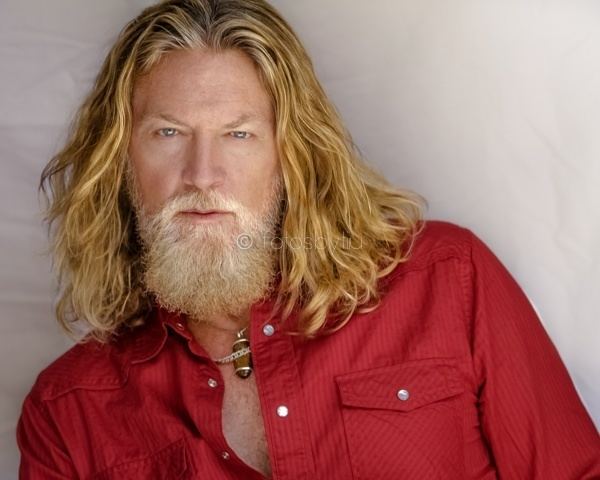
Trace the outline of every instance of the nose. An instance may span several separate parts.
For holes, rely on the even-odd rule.
[[[183,181],[186,189],[212,190],[222,184],[224,179],[224,171],[223,164],[217,142],[207,137],[197,136],[188,146],[185,156],[183,172],[182,171]]]

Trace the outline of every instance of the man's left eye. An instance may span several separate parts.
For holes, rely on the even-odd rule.
[[[250,133],[245,131],[232,131],[234,132],[230,132],[230,135],[235,138],[242,139],[246,139],[250,137]]]

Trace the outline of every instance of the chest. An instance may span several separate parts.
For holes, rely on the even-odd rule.
[[[226,365],[221,368],[224,382],[224,395],[222,411],[222,428],[226,441],[240,459],[267,477],[271,476],[271,471],[264,425],[257,388],[254,374],[245,379],[238,378],[233,372],[231,365]]]

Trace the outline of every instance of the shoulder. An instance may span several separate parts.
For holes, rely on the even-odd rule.
[[[413,236],[412,243],[406,260],[398,265],[383,281],[387,283],[411,271],[428,270],[433,274],[432,267],[442,262],[453,262],[459,267],[454,270],[467,280],[468,284],[488,278],[505,281],[514,282],[512,275],[505,265],[483,240],[469,228],[450,222],[438,220],[425,220],[419,226],[418,233]]]
[[[425,220],[422,224],[422,228],[416,236],[415,241],[415,255],[433,251],[442,248],[446,249],[451,248],[462,250],[470,248],[473,234],[471,230],[458,224],[446,221],[438,220]]]
[[[476,237],[470,229],[455,223],[434,219],[432,220],[422,220],[417,227],[416,233],[412,235],[404,247],[405,251],[408,249],[405,260],[396,266],[394,270],[381,279],[382,286],[388,286],[410,272],[429,270],[436,264],[441,262],[452,261],[468,264],[472,261],[472,247]]]
[[[145,326],[123,334],[107,343],[103,343],[92,338],[87,338],[74,345],[53,361],[39,373],[29,395],[40,403],[53,400],[76,389],[102,390],[120,387],[126,382],[129,360],[137,343],[136,340],[145,328]]]
[[[393,275],[403,273],[408,271],[424,269],[438,262],[452,259],[469,262],[471,258],[471,254],[473,243],[477,238],[471,230],[455,223],[438,220],[425,220],[420,224],[418,232],[413,238],[407,260],[396,268]]]

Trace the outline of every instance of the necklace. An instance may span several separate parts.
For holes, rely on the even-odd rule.
[[[252,363],[250,343],[245,334],[247,327],[245,327],[236,333],[237,338],[232,345],[232,353],[225,357],[214,359],[213,360],[216,364],[221,365],[233,362],[236,375],[243,379],[248,378],[252,372]]]

